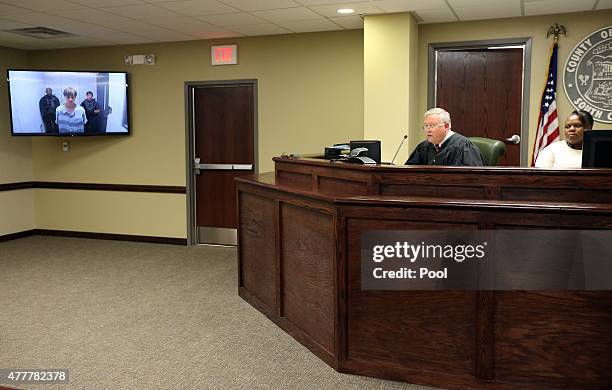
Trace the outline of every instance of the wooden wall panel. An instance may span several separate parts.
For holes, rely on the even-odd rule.
[[[572,389],[601,388],[612,388],[612,377],[609,372],[612,367],[612,295],[598,292],[508,292],[496,292],[495,329],[495,380],[511,383],[527,383],[543,388],[568,388]]]
[[[347,330],[346,363],[350,365],[376,366],[382,371],[387,364],[421,370],[443,371],[460,374],[474,374],[474,351],[476,344],[476,321],[477,309],[476,291],[370,291],[361,289],[361,234],[367,230],[435,229],[444,230],[449,228],[447,223],[424,222],[417,211],[412,213],[414,221],[369,220],[353,218],[347,218]],[[466,224],[454,226],[458,229],[475,229],[478,225]],[[440,321],[440,312],[444,312],[444,321]],[[385,364],[376,364],[377,360]],[[364,218],[372,216],[363,214]]]
[[[340,179],[336,178],[318,176],[318,193],[342,196],[351,196],[366,195],[369,193],[368,188],[366,183]]]
[[[266,314],[273,314],[277,305],[276,292],[276,254],[275,243],[277,205],[275,201],[245,192],[239,192],[239,208],[240,212],[239,219],[240,226],[239,233],[240,254],[239,261],[240,270],[239,281],[240,286],[256,297],[266,306]]]
[[[424,197],[435,197],[439,195],[441,191],[449,192],[448,198],[479,199],[487,199],[485,188],[481,187],[457,186],[422,185],[406,184],[388,184],[380,186],[381,195],[421,196]]]
[[[311,174],[301,173],[297,172],[283,171],[278,171],[276,175],[276,180],[277,184],[287,186],[291,186],[291,188],[299,190],[311,191],[312,187],[312,183]]]
[[[282,316],[292,323],[297,325],[305,333],[328,352],[334,353],[334,325],[335,269],[334,264],[335,246],[333,216],[310,209],[302,208],[283,203],[281,207],[282,244],[281,253],[281,284]]]
[[[457,292],[449,291],[435,292],[359,291],[352,289],[349,293],[347,348],[347,360],[372,364],[377,361],[383,361],[387,364],[409,367],[413,369],[474,374],[475,322],[474,317],[476,312],[474,292]],[[444,313],[445,320],[440,322],[440,312]]]
[[[532,201],[561,202],[578,202],[601,203],[610,203],[611,199],[611,191],[591,190],[580,188],[540,188],[536,190],[524,188],[507,188],[501,187],[501,200]]]

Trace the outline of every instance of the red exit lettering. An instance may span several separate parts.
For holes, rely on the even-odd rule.
[[[215,48],[215,58],[217,62],[230,62],[232,58],[232,48],[228,47],[222,47],[218,48]]]

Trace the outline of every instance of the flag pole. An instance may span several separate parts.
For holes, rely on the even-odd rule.
[[[540,111],[538,119],[538,123],[534,141],[531,163],[531,166],[535,166],[536,161],[539,154],[544,148],[559,139],[560,134],[557,116],[556,100],[557,78],[558,41],[561,34],[566,35],[566,30],[565,26],[555,23],[549,27],[547,34],[547,38],[553,35],[554,40],[550,52],[547,72],[547,76],[540,103]]]

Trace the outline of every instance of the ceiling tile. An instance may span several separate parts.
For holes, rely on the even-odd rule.
[[[258,24],[252,25],[236,26],[231,28],[236,31],[245,35],[253,36],[258,35],[265,35],[282,34],[291,33],[291,31],[285,29],[280,27],[273,24]]]
[[[33,25],[19,22],[12,21],[10,20],[0,19],[0,30],[5,30],[22,28],[33,27]]]
[[[454,7],[460,8],[471,7],[490,6],[494,5],[496,6],[515,5],[520,7],[521,0],[447,0],[451,7],[456,8]]]
[[[595,0],[583,0],[579,1],[573,0],[540,0],[536,1],[524,2],[525,16],[536,15],[549,14],[573,12],[592,10],[595,4]]]
[[[169,10],[150,4],[144,5],[135,5],[116,7],[110,7],[104,8],[105,11],[126,17],[141,20],[168,18],[177,16],[178,14]]]
[[[355,14],[359,15],[364,14],[375,14],[384,13],[383,10],[375,6],[369,2],[355,2],[351,3],[344,3],[340,6],[341,5],[326,5],[314,6],[308,7],[321,15],[328,17],[338,17],[340,14],[337,13],[337,9],[342,8],[351,8],[355,10]]]
[[[305,20],[324,19],[323,17],[316,13],[304,7],[297,7],[299,8],[294,8],[271,10],[259,11],[253,12],[253,15],[265,20],[275,23],[279,24],[294,21]]]
[[[154,42],[156,41],[143,33],[139,35],[104,27],[88,20],[89,19],[97,21],[97,19],[106,15],[112,20],[120,22],[121,18],[111,14],[102,12],[98,12],[93,13],[88,10],[74,10],[61,12],[68,17],[63,17],[47,14],[32,12],[27,14],[11,16],[11,19],[32,26],[44,26],[68,32],[79,36],[111,42],[115,44],[129,44]],[[123,18],[129,22],[140,24],[140,22],[134,20]],[[39,48],[47,48],[44,43],[51,40],[39,40],[44,41]]]
[[[6,4],[0,3],[0,16],[5,16],[17,14],[21,14],[31,12],[31,10]]]
[[[111,41],[107,41],[80,36],[75,36],[73,37],[69,37],[53,39],[55,41],[61,42],[63,43],[72,45],[73,47],[94,46],[106,46],[116,44]]]
[[[78,47],[79,44],[66,38],[42,39],[33,38],[4,32],[0,32],[0,46],[13,47],[19,49],[26,50],[49,49],[57,49]]]
[[[363,28],[363,21],[362,17],[358,16],[347,16],[345,17],[338,17],[330,18],[333,22],[340,25],[346,29],[359,29]]]
[[[233,13],[239,10],[215,0],[189,0],[187,1],[178,1],[157,3],[159,6],[178,13],[189,16],[195,16],[228,13]]]
[[[120,31],[110,29],[106,29],[102,27],[99,27],[92,32],[91,29],[88,33],[94,38],[102,40],[111,42],[118,45],[135,44],[148,43],[152,43],[156,42],[152,39],[128,33]]]
[[[72,32],[71,27],[75,25],[82,24],[84,23],[75,22],[69,19],[62,17],[43,13],[35,12],[29,12],[29,13],[10,16],[10,20],[23,23],[28,24],[35,26],[43,26],[68,32]]]
[[[287,22],[280,25],[286,28],[297,33],[312,32],[321,31],[342,30],[343,28],[327,19],[322,18],[324,19],[307,20]]]
[[[521,16],[521,11],[520,4],[511,2],[503,4],[496,4],[465,7],[459,8],[453,8],[461,21],[476,20]]]
[[[144,35],[137,35],[89,23],[82,23],[74,21],[69,23],[70,25],[69,32],[82,37],[87,37],[101,40],[111,42],[115,44],[126,44],[147,43],[156,42],[152,39],[148,38]],[[68,30],[65,27],[64,30]]]
[[[63,49],[76,48],[77,46],[73,44],[54,40],[48,41],[50,40],[43,40],[42,39],[43,43],[39,44],[39,49],[44,50]]]
[[[420,18],[423,23],[431,23],[454,22],[458,20],[449,8],[445,10],[422,10],[414,11]]]
[[[300,5],[296,1],[290,0],[229,0],[223,0],[224,3],[231,6],[243,11],[248,11],[265,10],[285,8],[299,7]]]
[[[51,10],[68,10],[72,9],[85,8],[85,6],[81,4],[77,4],[64,0],[2,0],[2,2],[7,4],[25,8],[35,11],[41,11],[43,12]]]
[[[145,0],[106,0],[102,1],[98,0],[70,0],[71,2],[81,4],[86,6],[90,8],[103,8],[107,7],[120,6],[142,4],[146,4]]]
[[[147,22],[158,26],[170,29],[177,31],[182,31],[207,30],[217,28],[210,24],[203,21],[197,19],[179,15],[177,15],[167,18],[156,18],[148,19]]]
[[[214,32],[219,30],[221,28],[202,21],[184,16],[176,16],[171,18],[153,19],[147,20],[148,23],[172,30],[191,35],[198,33]]]
[[[22,35],[4,32],[0,30],[0,46],[17,48],[26,50],[43,48],[45,43],[44,40],[33,38],[27,37]]]
[[[211,15],[202,16],[198,16],[197,18],[206,22],[214,24],[220,26],[233,26],[253,24],[267,23],[267,22],[251,14],[247,13],[233,13],[229,14]]]
[[[223,30],[219,29],[218,31],[212,31],[192,34],[193,36],[198,38],[199,39],[214,39],[227,38],[240,37],[244,35],[242,34],[227,30]]]
[[[353,3],[356,1],[354,0],[295,0],[302,5],[306,6],[319,5],[339,4],[346,3]],[[401,1],[405,1],[407,0],[403,0]]]
[[[141,42],[164,41],[177,41],[182,39],[189,40],[193,38],[189,35],[132,19],[100,10],[93,12],[86,10],[75,10],[58,13],[73,20],[66,24],[64,30],[69,32],[69,28],[75,30],[76,26],[83,25],[87,27],[91,25],[92,30],[96,24],[98,28],[107,28],[139,36],[142,38],[147,37]],[[97,37],[88,33],[86,36]],[[85,28],[83,33],[88,32]],[[176,17],[181,15],[172,15]]]
[[[190,40],[192,38],[187,34],[177,32],[164,28],[134,20],[127,25],[122,25],[119,29],[122,31],[150,38],[156,41],[162,42],[186,40]]]
[[[441,9],[448,9],[447,3],[443,0],[374,0],[372,3],[386,12],[402,12],[418,10]]]
[[[608,9],[612,8],[612,0],[600,0],[598,4],[596,9]]]
[[[95,24],[112,28],[122,27],[134,21],[128,18],[107,12],[103,10],[97,10],[96,12],[92,12],[89,10],[72,10],[74,11],[49,12],[49,13],[68,18],[77,21]]]

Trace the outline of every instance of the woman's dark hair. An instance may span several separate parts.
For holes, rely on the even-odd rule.
[[[589,130],[593,128],[594,121],[592,115],[588,112],[584,110],[574,110],[570,115],[570,116],[577,115],[579,119],[583,125],[585,129]]]

